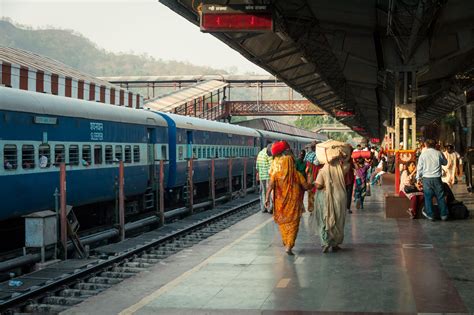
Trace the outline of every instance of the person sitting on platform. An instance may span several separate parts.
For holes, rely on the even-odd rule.
[[[401,176],[399,190],[399,196],[408,198],[410,201],[410,206],[407,211],[411,219],[416,218],[419,208],[423,206],[423,193],[421,190],[421,186],[417,187],[415,184],[416,171],[416,167],[415,162],[409,162],[408,168],[405,163]]]

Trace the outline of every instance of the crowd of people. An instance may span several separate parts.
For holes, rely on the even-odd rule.
[[[353,213],[351,207],[353,200],[356,209],[364,209],[365,198],[371,194],[371,186],[382,184],[383,174],[389,171],[389,157],[382,149],[358,146],[354,149],[347,144],[339,143],[340,148],[332,159],[318,157],[315,141],[295,156],[287,142],[281,141],[269,145],[259,152],[256,164],[257,178],[260,182],[261,202],[261,211],[272,213],[275,221],[278,225],[287,254],[292,255],[302,215],[305,211],[310,212],[310,219],[315,223],[311,225],[315,233],[319,234],[323,253],[339,250],[344,238],[345,215]],[[407,213],[414,220],[420,212],[429,220],[435,220],[432,198],[436,198],[441,220],[448,220],[448,206],[456,201],[450,188],[456,181],[456,176],[459,172],[459,157],[452,146],[446,146],[445,153],[438,150],[433,140],[427,140],[416,153],[417,160],[400,165],[400,175],[399,196],[411,200]],[[305,210],[303,200],[307,191],[307,206]],[[472,182],[467,181],[468,189],[472,189]],[[473,155],[474,150],[468,151]]]

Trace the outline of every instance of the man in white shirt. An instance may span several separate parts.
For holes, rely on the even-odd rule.
[[[416,178],[418,187],[423,186],[424,197],[425,201],[425,208],[422,213],[428,220],[433,220],[432,201],[433,196],[435,196],[440,210],[441,218],[444,222],[448,218],[448,214],[443,185],[441,178],[442,172],[442,166],[447,164],[447,160],[441,152],[435,149],[436,144],[434,140],[427,140],[425,143],[426,149],[420,156],[418,161]]]

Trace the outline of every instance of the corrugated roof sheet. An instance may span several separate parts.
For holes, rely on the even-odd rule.
[[[161,96],[155,98],[148,101],[144,104],[144,107],[154,110],[166,112],[170,112],[177,107],[195,99],[211,93],[227,86],[229,84],[224,82],[215,80],[210,80],[190,86],[174,92]]]
[[[0,60],[5,61],[9,63],[16,64],[30,68],[64,76],[83,81],[93,83],[98,86],[104,86],[117,89],[118,90],[123,89],[118,86],[112,84],[107,81],[103,80],[97,78],[79,71],[65,64],[51,58],[47,57],[31,52],[20,49],[7,47],[0,47]]]

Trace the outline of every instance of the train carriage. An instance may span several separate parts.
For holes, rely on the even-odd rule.
[[[108,106],[92,102],[0,87],[0,183],[0,197],[2,201],[0,208],[0,220],[46,209],[55,209],[55,191],[58,187],[59,163],[64,161],[67,165],[67,202],[75,207],[114,200],[116,195],[116,179],[118,172],[118,161],[123,159],[127,178],[125,191],[129,201],[144,194],[150,184],[153,160],[161,157],[162,151],[166,152],[168,144],[167,123],[161,116],[153,113],[121,107]]]
[[[210,177],[211,159],[215,159],[215,167],[216,189],[221,189],[228,184],[228,170],[229,160],[232,159],[232,176],[234,180],[234,185],[240,185],[240,181],[243,177],[244,159],[247,159],[247,178],[251,180],[253,172],[253,164],[260,145],[260,134],[253,129],[244,127],[167,113],[160,113],[168,123],[168,131],[170,147],[170,172],[177,175],[168,178],[167,186],[170,192],[174,192],[174,198],[182,198],[183,193],[182,188],[186,186],[188,175],[188,160],[193,157],[193,181],[197,186],[197,194],[203,196],[209,193],[208,184]]]

